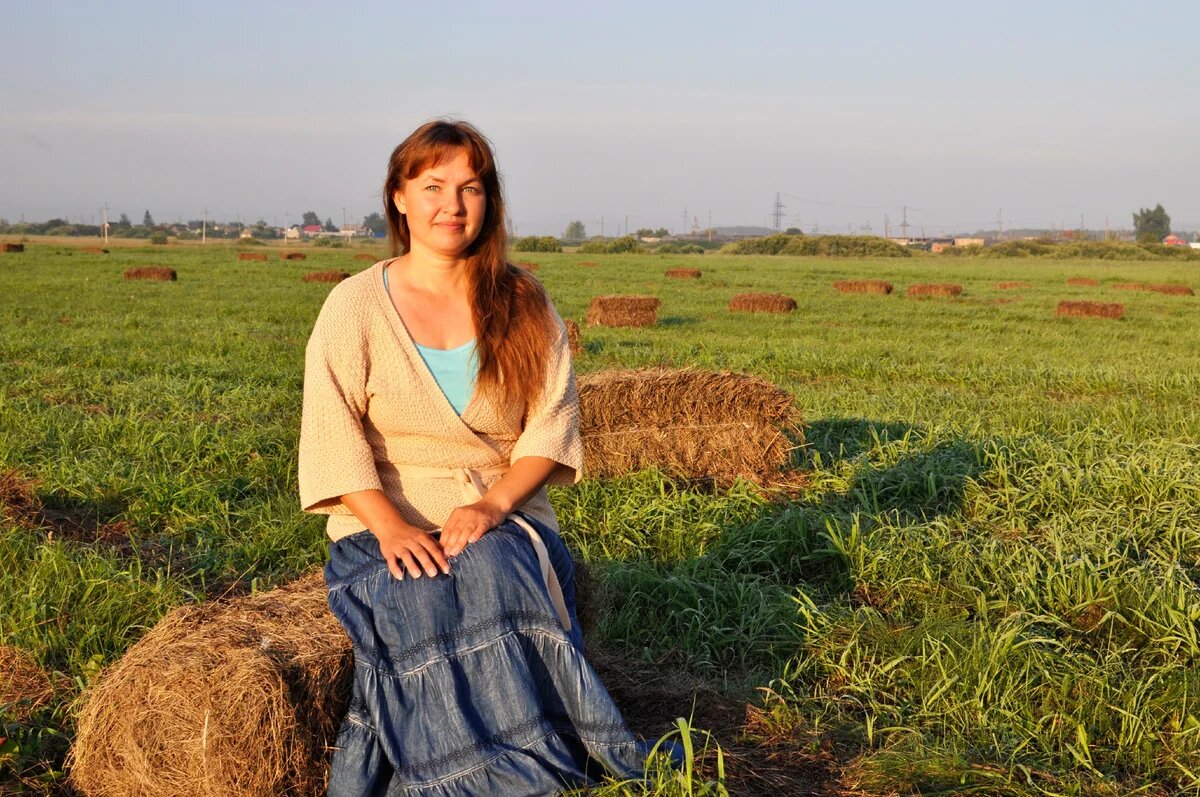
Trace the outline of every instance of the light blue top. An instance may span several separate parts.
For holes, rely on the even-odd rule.
[[[433,376],[438,385],[458,415],[462,415],[473,393],[478,370],[478,365],[475,353],[475,340],[473,339],[453,349],[441,349],[424,346],[413,341],[415,347]],[[385,291],[389,288],[386,267],[383,272]]]

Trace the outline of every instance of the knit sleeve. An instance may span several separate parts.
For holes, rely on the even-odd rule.
[[[362,421],[367,409],[367,337],[354,313],[335,298],[338,293],[336,289],[330,295],[317,319],[306,349],[298,476],[301,507],[306,511],[325,514],[335,513],[341,507],[340,496],[352,492],[382,488],[371,447],[365,436]]]
[[[525,426],[514,446],[510,459],[510,464],[525,456],[538,456],[553,460],[561,464],[547,483],[568,485],[581,481],[583,473],[583,446],[579,428],[579,404],[566,329],[562,319],[554,312],[556,335],[547,365],[546,381],[536,401],[526,414]]]

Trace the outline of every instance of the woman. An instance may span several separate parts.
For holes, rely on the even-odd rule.
[[[326,571],[330,606],[354,642],[354,690],[333,754],[330,795],[542,795],[585,784],[601,770],[625,777],[641,770],[642,750],[582,654],[582,640],[574,610],[573,570],[545,492],[546,483],[572,484],[582,476],[578,404],[564,326],[536,279],[508,263],[504,207],[494,157],[484,136],[464,122],[433,121],[420,127],[392,152],[383,194],[394,256],[335,286],[320,312],[307,348],[298,484],[304,510],[329,514],[330,558]]]

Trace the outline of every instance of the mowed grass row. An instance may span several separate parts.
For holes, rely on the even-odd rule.
[[[792,391],[807,421],[808,446],[795,459],[811,471],[807,489],[791,503],[770,502],[743,485],[716,495],[673,486],[652,472],[552,493],[566,536],[600,582],[600,647],[746,695],[766,687],[768,698],[750,729],[762,748],[828,760],[832,790],[1005,793],[1166,793],[1195,788],[1200,765],[1199,675],[1200,451],[1198,299],[1110,289],[1119,282],[1177,282],[1200,288],[1200,270],[1189,264],[847,260],[756,257],[589,256],[596,268],[565,255],[529,255],[563,315],[581,321],[594,294],[634,293],[660,296],[659,325],[644,330],[585,328],[577,371],[657,364],[735,369],[761,375]],[[0,735],[16,741],[3,765],[32,774],[58,767],[71,732],[70,698],[174,604],[287,581],[325,557],[321,519],[298,513],[295,468],[304,342],[329,286],[300,282],[307,270],[360,270],[349,252],[310,252],[306,262],[240,263],[229,248],[117,250],[105,257],[35,244],[0,260],[0,498],[0,641],[25,650],[61,678],[55,698],[23,723],[9,706]],[[788,316],[729,314],[728,297],[745,291],[784,292],[800,305]],[[1125,320],[1053,318],[1061,299],[1125,302]],[[905,285],[931,282],[961,283],[962,297],[916,301],[902,296]],[[891,296],[838,294],[834,279],[886,279],[898,287]],[[177,283],[123,282],[125,267],[161,264],[179,271]],[[678,265],[703,269],[702,279],[682,283],[663,274]],[[1094,288],[1065,285],[1079,275],[1100,281]],[[1020,280],[1029,289],[999,290],[995,283]]]

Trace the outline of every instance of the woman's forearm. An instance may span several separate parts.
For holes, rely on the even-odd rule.
[[[373,531],[377,536],[409,527],[394,504],[378,489],[371,489],[341,495],[341,503],[346,506],[365,527]]]
[[[508,471],[491,487],[484,494],[483,501],[495,507],[505,515],[518,509],[543,487],[549,478],[560,466],[558,462],[548,458],[532,456],[527,456],[519,459],[511,465]]]

